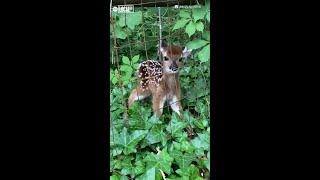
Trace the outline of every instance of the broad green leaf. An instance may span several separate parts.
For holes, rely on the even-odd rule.
[[[119,135],[119,133],[117,131],[114,127],[110,127],[110,147],[113,147],[115,145],[115,141],[116,141]]]
[[[192,41],[191,41],[186,44],[186,47],[192,49],[197,49],[204,46],[210,42],[200,39],[196,39]]]
[[[195,137],[192,141],[191,139],[191,144],[197,149],[198,149],[202,148],[203,150],[202,142],[199,137]]]
[[[114,76],[113,72],[110,71],[110,82],[112,80]]]
[[[205,156],[203,148],[196,148],[195,150],[195,154],[198,156]]]
[[[162,123],[157,116],[155,112],[150,118],[146,117],[149,118],[145,120],[147,121],[146,124],[146,129],[150,129],[152,127],[156,124],[162,124]],[[144,113],[143,111],[142,114],[146,114],[147,113],[149,114],[148,117],[150,114],[150,112],[151,111]]]
[[[116,26],[115,29],[116,38],[125,39],[126,39],[127,36],[125,32],[120,26]]]
[[[131,66],[127,65],[122,65],[120,68],[120,70],[130,73],[132,73],[133,70]],[[131,76],[130,77],[131,79]]]
[[[191,20],[189,19],[183,19],[185,18],[178,20],[174,26],[172,30],[174,30],[182,28]]]
[[[135,167],[134,168],[135,176],[136,176],[145,172],[146,171],[145,167],[145,163],[141,161],[136,160]]]
[[[170,121],[166,129],[168,133],[169,132],[171,136],[171,133],[173,137],[180,137],[182,136],[183,128],[187,127],[187,123],[183,121],[179,122],[175,122],[171,120],[171,123]]]
[[[169,175],[171,174],[171,165],[174,159],[169,155],[167,151],[162,151],[160,155],[160,156],[155,155],[157,154],[151,153],[149,154],[142,160],[147,163],[147,165],[146,169],[149,169],[155,167],[156,171],[156,172],[160,170],[158,169],[161,169],[166,173]]]
[[[134,63],[138,62],[140,55],[137,55],[132,58],[132,63]]]
[[[130,82],[128,80],[124,80],[126,81],[123,81],[122,85],[126,85]]]
[[[203,48],[199,53],[198,56],[200,61],[205,62],[207,62],[210,58],[210,44],[209,44]]]
[[[209,23],[210,21],[210,10],[206,15],[206,19],[207,19]]]
[[[189,152],[193,152],[194,148],[191,144],[190,146],[190,143],[186,140],[184,140],[180,142],[181,148],[180,150],[183,151]]]
[[[204,7],[200,8],[194,8],[192,9],[192,13],[194,21],[195,22],[200,19],[203,19],[205,15],[207,12]]]
[[[115,174],[115,175],[110,176],[110,180],[120,180],[120,175]]]
[[[155,180],[155,168],[151,168],[148,170],[142,175],[135,179],[140,180]]]
[[[134,173],[134,166],[133,168],[131,161],[134,159],[131,157],[128,157],[124,158],[122,161],[121,159],[122,171],[121,169],[121,174],[126,175],[134,175],[135,171]]]
[[[200,21],[197,21],[195,24],[196,30],[199,31],[203,32],[204,28],[204,24]]]
[[[201,122],[205,128],[206,127],[208,126],[208,120],[206,119],[202,119]]]
[[[210,32],[208,31],[204,31],[202,35],[205,40],[210,41]]]
[[[170,155],[174,158],[178,165],[180,169],[185,170],[187,170],[191,163],[191,162],[196,160],[195,154],[186,152],[186,153],[183,154],[182,152],[175,150],[171,152]]]
[[[193,123],[195,126],[196,127],[200,129],[205,129],[205,127],[202,123],[202,122],[196,119],[193,121]]]
[[[184,176],[189,178],[190,180],[194,180],[198,178],[199,177],[198,173],[199,175],[199,170],[195,165],[191,164],[191,165],[187,167],[188,168],[184,170],[180,169],[176,170],[177,174],[178,174],[183,177],[184,177]]]
[[[132,132],[133,133],[129,135],[126,127],[124,127],[121,132],[117,139],[117,142],[115,142],[116,145],[120,145],[120,147],[123,147],[123,153],[126,155],[137,152],[136,146],[140,140],[142,140],[145,136],[147,134],[148,130],[136,130]]]
[[[157,125],[154,125],[144,139],[142,144],[141,147],[143,148],[148,145],[154,144],[160,142],[161,142],[162,146],[165,146],[167,142],[167,136],[163,131],[163,125],[159,124],[155,124]]]
[[[118,80],[116,76],[112,79],[112,83],[115,85],[117,82],[118,84]]]
[[[200,134],[199,132],[198,136],[202,142],[203,141],[206,142],[210,144],[210,135],[208,134]]]
[[[183,10],[180,10],[179,15],[180,17],[185,18],[191,18],[190,13],[187,12]]]
[[[175,141],[172,142],[174,149],[175,149],[179,151],[180,151],[181,147],[180,143],[175,142]]]
[[[145,168],[144,164],[141,160],[139,161],[136,160],[135,165],[132,165],[131,161],[135,158],[129,156],[129,157],[124,158],[121,162],[122,167],[121,174],[126,175],[130,175],[133,179],[136,176],[145,172]]]
[[[122,27],[124,27],[126,25],[125,22],[125,13],[121,13],[120,15],[119,13],[119,19],[118,24]]]
[[[115,156],[122,154],[123,151],[122,148],[118,147],[114,147],[112,150],[112,155]]]
[[[127,56],[123,56],[122,58],[122,62],[125,64],[130,65],[130,61],[128,57]]]
[[[133,64],[133,68],[136,69],[138,69],[139,64]]]
[[[126,176],[122,176],[121,175],[120,180],[128,180],[128,177]]]
[[[196,29],[195,30],[195,26],[193,22],[194,21],[190,21],[186,27],[185,31],[188,35],[190,37],[195,33]]]
[[[204,164],[210,172],[210,150],[207,154],[207,156],[208,160],[204,160]]]
[[[120,164],[118,159],[113,159],[115,160],[111,160],[110,163],[110,168],[117,169],[122,169],[121,162]]]
[[[209,150],[210,148],[210,138],[208,141],[208,136],[203,134],[198,134],[198,137],[195,137],[192,141],[191,139],[191,144],[196,148],[201,148],[205,150]],[[202,139],[199,138],[201,137]]]
[[[133,30],[135,26],[141,24],[142,22],[142,12],[140,11],[136,11],[138,12],[134,12],[132,13],[126,14],[126,23],[129,28]]]

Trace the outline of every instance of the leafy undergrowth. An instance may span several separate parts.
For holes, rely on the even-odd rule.
[[[111,166],[110,170],[112,174],[111,179],[126,179],[149,180],[155,179],[159,180],[163,179],[161,171],[162,170],[167,180],[183,180],[197,180],[209,178],[210,164],[210,134],[209,119],[204,119],[198,120],[189,112],[185,110],[183,121],[179,118],[178,114],[173,113],[170,119],[163,115],[160,119],[148,109],[135,103],[129,111],[129,119],[130,129],[126,128],[124,121],[120,119],[113,121],[112,128],[110,132],[110,142],[111,149],[110,154]],[[140,116],[139,111],[140,107],[143,113],[150,116]],[[194,130],[198,131],[193,134],[188,129],[188,125]]]

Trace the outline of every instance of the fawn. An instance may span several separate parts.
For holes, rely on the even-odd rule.
[[[191,53],[192,49],[184,48],[184,50],[180,47],[174,45],[168,46],[165,40],[160,41],[160,49],[161,53],[165,60],[161,62],[149,60],[143,62],[139,65],[138,70],[139,75],[138,80],[138,84],[137,88],[132,91],[128,101],[129,109],[135,100],[141,100],[148,96],[152,95],[153,112],[157,113],[158,117],[161,117],[163,110],[164,103],[168,101],[173,111],[177,112],[181,119],[183,119],[182,107],[180,102],[181,98],[181,91],[179,81],[178,73],[183,64],[182,59],[187,57]]]

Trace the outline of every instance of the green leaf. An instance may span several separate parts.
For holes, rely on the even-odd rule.
[[[209,149],[210,151],[210,139],[209,135],[204,134],[200,134],[199,132],[198,137],[195,137],[192,141],[191,139],[191,144],[196,148],[201,148],[208,151]]]
[[[155,168],[151,168],[148,170],[142,175],[135,179],[140,180],[155,180]]]
[[[130,61],[128,57],[127,56],[123,56],[122,58],[122,62],[125,64],[130,65]]]
[[[115,77],[112,79],[112,83],[115,85],[118,81],[117,77]]]
[[[138,62],[140,55],[137,55],[132,58],[132,63],[134,63]]]
[[[175,25],[174,24],[173,30],[179,29],[185,26],[190,20],[191,19],[183,19],[185,18],[178,20]]]
[[[128,157],[124,158],[121,162],[122,167],[121,174],[126,175],[132,175],[134,176],[135,171],[134,166],[133,168],[131,161],[134,159],[131,157]]]
[[[122,130],[122,131],[118,137],[116,142],[114,143],[117,145],[119,145],[124,148],[123,153],[126,155],[137,152],[136,146],[140,140],[142,140],[145,136],[147,134],[148,130],[138,130],[131,132],[133,133],[129,135],[125,126]]]
[[[192,11],[193,18],[195,22],[200,19],[203,19],[205,15],[207,12],[205,9],[206,8],[201,7],[203,8],[193,8]]]
[[[183,10],[180,10],[179,15],[180,17],[185,18],[191,18],[190,13],[187,12]]]
[[[195,32],[196,31],[195,26],[193,22],[194,21],[190,21],[188,25],[186,27],[185,31],[188,35],[190,38],[192,34],[193,35]]]
[[[199,169],[196,167],[194,167],[196,166],[192,164],[188,169],[188,173],[190,177],[190,179],[196,179],[197,178],[199,173]]]
[[[182,152],[175,150],[171,152],[170,155],[174,158],[178,165],[181,170],[186,170],[190,166],[191,162],[196,160],[195,155],[193,153],[189,153],[187,152],[183,154]]]
[[[204,28],[204,24],[200,21],[197,21],[195,24],[196,30],[199,31],[203,32]]]
[[[175,149],[179,151],[180,151],[181,147],[180,143],[175,142],[175,141],[172,142],[174,149]]]
[[[142,148],[146,147],[148,145],[154,144],[160,142],[161,142],[162,146],[165,146],[167,142],[167,136],[163,131],[163,125],[157,124],[153,126],[150,131],[146,136],[144,139],[142,144],[141,145]]]
[[[190,143],[186,140],[184,140],[180,142],[181,148],[180,150],[183,151],[189,152],[193,152],[194,148],[191,144],[190,146]]]
[[[205,156],[204,151],[202,148],[196,148],[195,150],[195,154],[198,156]]]
[[[138,69],[139,64],[133,64],[133,68],[136,69]]]
[[[118,174],[110,176],[110,180],[120,180],[120,175],[116,175]]]
[[[120,15],[119,13],[119,19],[118,24],[122,27],[124,27],[126,25],[125,22],[125,13],[121,13]]]
[[[142,22],[142,12],[140,11],[136,11],[138,12],[129,13],[131,14],[125,14],[127,15],[126,18],[126,23],[129,28],[133,30],[135,26],[141,24]]]
[[[210,41],[210,32],[208,31],[204,31],[202,35],[202,36],[205,40]]]
[[[199,52],[198,56],[200,61],[203,62],[207,62],[210,58],[210,44],[206,46]]]
[[[183,177],[188,177],[188,179],[193,180],[201,178],[198,176],[199,172],[199,170],[195,165],[191,164],[192,165],[188,166],[188,168],[184,170],[180,169],[176,170],[176,173]]]
[[[139,161],[136,159],[136,161],[134,169],[135,176],[136,176],[145,172],[146,171],[145,166],[145,164],[141,161],[143,160]]]
[[[151,153],[149,154],[142,160],[147,163],[147,168],[145,169],[149,169],[154,167],[156,170],[156,172],[158,172],[160,168],[161,169],[166,173],[170,175],[171,173],[171,165],[174,159],[164,150],[164,151],[161,152],[160,156],[155,155],[157,154]]]
[[[210,172],[210,150],[207,154],[207,156],[208,160],[204,160],[204,164]]]
[[[142,114],[144,114],[148,113],[146,125],[146,129],[150,129],[152,127],[156,124],[162,124],[162,123],[157,116],[155,112],[149,119],[148,116],[150,115],[150,111],[149,111],[145,113],[143,111]]]
[[[179,122],[174,122],[172,119],[171,121],[168,125],[166,129],[168,133],[169,131],[170,135],[171,133],[173,137],[180,137],[182,136],[183,128],[187,127],[187,123],[183,121]]]
[[[126,39],[127,36],[125,32],[120,26],[116,26],[115,28],[116,38],[125,39]]]
[[[206,18],[209,23],[210,21],[210,11],[206,14]]]
[[[122,65],[120,68],[120,70],[130,73],[132,73],[133,70],[131,66],[127,65]],[[131,76],[130,77],[131,79]]]
[[[210,42],[201,39],[197,39],[192,41],[191,41],[186,44],[186,47],[192,49],[197,49],[204,46]]]

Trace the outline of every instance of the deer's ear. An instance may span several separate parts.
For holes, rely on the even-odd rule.
[[[185,47],[182,53],[182,57],[186,58],[186,57],[190,55],[192,51],[192,49],[190,49],[186,47]]]
[[[161,40],[161,42],[160,49],[163,54],[165,51],[166,51],[168,46],[166,40],[165,39]]]

